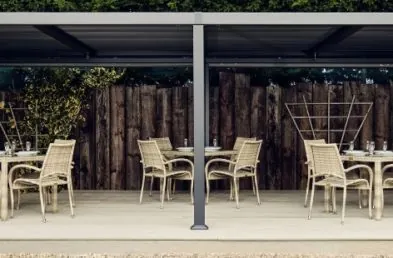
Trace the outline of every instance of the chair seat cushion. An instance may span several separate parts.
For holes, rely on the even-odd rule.
[[[316,182],[315,185],[322,186],[329,186],[333,187],[342,188],[345,186],[349,189],[353,188],[354,189],[368,189],[369,187],[369,182],[365,179],[358,178],[356,179],[348,179],[347,178],[346,183],[344,186],[344,180],[340,178],[332,177],[328,177]]]
[[[13,188],[16,189],[23,189],[35,186],[39,186],[40,184],[40,179],[38,178],[19,178],[13,181]],[[52,178],[45,180],[41,183],[41,186],[47,187],[45,186],[61,185],[67,184],[67,181],[63,179],[59,178]]]

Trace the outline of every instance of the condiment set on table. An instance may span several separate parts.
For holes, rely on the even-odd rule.
[[[366,144],[366,149],[365,151],[361,150],[354,150],[354,143],[352,140],[349,145],[349,149],[343,152],[347,155],[362,156],[370,156],[374,155],[379,156],[393,156],[393,151],[389,151],[387,150],[388,146],[387,141],[384,141],[382,150],[375,150],[375,142],[373,141],[367,141]]]
[[[181,147],[175,148],[179,151],[191,152],[194,151],[194,147],[188,147],[188,140],[186,137],[184,140],[184,147]],[[205,151],[217,151],[221,150],[221,146],[220,148],[218,145],[217,139],[213,139],[213,146],[209,146],[205,147]]]
[[[26,151],[20,151],[16,152],[16,147],[17,145],[15,140],[13,140],[10,145],[8,141],[7,140],[4,144],[5,149],[4,151],[0,151],[0,156],[33,156],[38,154],[40,152],[31,150],[31,142],[27,141],[26,144]]]

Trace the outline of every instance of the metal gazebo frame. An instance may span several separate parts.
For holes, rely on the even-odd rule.
[[[188,13],[0,13],[0,66],[123,66],[127,67],[180,66],[193,66],[195,177],[194,223],[191,229],[208,229],[205,222],[204,149],[205,142],[208,138],[209,126],[208,106],[209,67],[391,67],[393,63],[393,53],[391,43],[393,36],[393,13],[211,13]],[[1,194],[8,196],[6,191]]]

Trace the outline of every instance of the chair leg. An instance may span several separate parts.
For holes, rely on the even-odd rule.
[[[191,200],[191,204],[194,204],[194,181],[192,177],[191,180],[190,190]]]
[[[230,196],[229,200],[232,201],[234,200],[233,189],[234,191],[233,182],[231,178],[230,181]]]
[[[172,184],[172,195],[174,195],[176,190],[176,182],[175,178],[172,182],[173,186]]]
[[[252,185],[253,195],[256,195],[256,191],[254,182],[255,178],[254,181],[252,177],[251,176],[251,181]]]
[[[333,187],[331,189],[331,194],[332,206],[333,214],[336,214],[337,212],[336,193],[336,189],[337,188]]]
[[[11,207],[11,212],[10,217],[13,218],[14,214],[14,189],[10,187],[10,191]]]
[[[151,197],[152,196],[152,192],[154,180],[154,177],[151,177],[150,184],[150,189],[149,196]]]
[[[210,189],[210,185],[208,177],[206,175],[206,198],[205,203],[208,204],[209,200]]]
[[[253,184],[255,191],[255,193],[257,197],[257,204],[259,205],[261,204],[260,199],[258,187],[257,177],[255,174],[253,178],[254,184]]]
[[[68,188],[69,192],[70,190],[72,201],[72,205],[75,209],[76,206],[74,192],[72,180],[72,178],[70,178],[71,182]]]
[[[358,197],[359,209],[362,209],[362,192],[361,191],[363,190],[359,189],[358,190]]]
[[[345,210],[346,204],[347,190],[345,186],[344,185],[343,192],[343,198],[342,211],[341,224],[344,224]]]
[[[72,190],[69,189],[72,189],[72,186],[69,186],[73,183],[71,181],[70,183],[69,181],[68,186],[69,201],[70,205],[71,217],[73,218],[75,216],[73,207],[74,207],[72,195]]]
[[[236,203],[236,208],[239,209],[239,197],[238,188],[237,181],[238,181],[236,177],[234,177],[233,180],[234,188]]]
[[[369,189],[368,193],[369,192],[368,196],[369,200],[368,199],[369,213],[369,218],[372,219],[372,188],[370,184]],[[384,194],[382,190],[382,211],[383,213],[384,201]]]
[[[305,196],[304,207],[307,207],[308,198],[309,190],[310,184],[309,186],[310,182],[310,179],[312,178],[308,177],[307,180],[306,192]]]
[[[163,181],[162,184],[163,184],[162,187],[161,200],[161,204],[160,208],[163,209],[165,196],[166,187],[167,179],[165,176],[162,180]]]
[[[140,197],[140,205],[142,203],[143,195],[145,180],[145,175],[143,175],[141,188]],[[153,178],[152,179],[153,181]]]
[[[314,196],[315,188],[315,179],[313,178],[312,186],[311,191],[310,199],[309,210],[308,219],[310,220],[312,216],[312,209]]]
[[[17,193],[18,194],[17,197],[17,204],[16,209],[19,210],[20,208],[21,194],[21,190],[18,190]]]
[[[45,212],[45,205],[44,194],[45,188],[41,186],[39,186],[40,203],[41,203],[42,220],[43,223],[46,223]]]
[[[172,198],[170,196],[172,183],[172,179],[170,178],[166,179],[168,180],[167,189],[167,199],[169,202]]]

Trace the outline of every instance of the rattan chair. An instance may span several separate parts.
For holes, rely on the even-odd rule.
[[[304,144],[306,156],[307,159],[305,163],[307,166],[307,181],[306,192],[305,196],[304,207],[307,207],[308,197],[310,185],[310,182],[312,178],[313,169],[312,162],[312,156],[310,144],[322,144],[326,143],[324,139],[317,139],[315,140],[304,140]]]
[[[14,208],[14,190],[19,190],[31,188],[34,186],[38,187],[39,191],[42,216],[42,221],[46,223],[45,212],[46,201],[44,200],[45,188],[52,187],[55,185],[67,185],[68,189],[72,189],[72,183],[70,175],[71,171],[72,161],[75,145],[75,140],[71,140],[66,143],[52,143],[50,144],[41,168],[34,166],[22,164],[12,167],[9,173],[9,184],[11,200],[11,217],[13,216]],[[13,174],[19,169],[31,169],[39,172],[39,177],[37,178],[20,177],[15,179]],[[70,208],[72,218],[74,215],[73,203],[72,196],[72,191],[68,191],[69,195]]]
[[[255,189],[257,197],[257,203],[260,204],[260,199],[258,189],[257,172],[256,170],[258,162],[258,159],[262,143],[262,140],[256,141],[249,141],[245,140],[237,156],[235,161],[228,159],[217,158],[212,160],[208,161],[205,167],[205,173],[207,189],[207,194],[206,201],[208,204],[210,190],[209,181],[223,178],[223,177],[230,178],[233,183],[234,190],[236,202],[236,207],[239,208],[239,185],[238,183],[240,178],[251,177],[255,185]],[[216,166],[214,165],[224,164],[224,166]]]
[[[191,182],[190,193],[191,191],[191,202],[193,203],[194,170],[194,166],[192,162],[188,159],[180,158],[169,160],[165,160],[158,146],[156,141],[151,140],[147,141],[138,140],[138,145],[140,150],[141,156],[141,162],[143,165],[143,173],[141,190],[140,195],[140,203],[142,203],[145,180],[146,177],[155,178],[160,178],[162,183],[161,190],[161,208],[163,208],[164,201],[165,197],[165,191],[167,191],[168,197],[169,200],[169,193],[170,189],[166,189],[169,185],[167,185],[167,179],[172,178],[178,180],[186,180]],[[176,169],[171,169],[175,166],[169,166],[179,162],[187,163],[189,167],[176,166]]]
[[[173,150],[173,147],[169,137],[156,138],[150,137],[149,136],[149,140],[156,141],[157,145],[160,150],[160,151],[164,151]],[[154,177],[151,177],[150,183],[150,187],[149,196],[152,196],[153,185],[154,181]],[[168,160],[173,159],[174,157],[163,156],[165,161]],[[173,183],[173,188],[172,192],[174,195],[175,189],[175,183]],[[169,183],[169,188],[172,184],[172,181],[170,178]]]
[[[347,189],[369,190],[369,216],[371,220],[372,212],[371,201],[372,191],[373,173],[371,168],[366,165],[355,165],[348,168],[344,169],[337,146],[336,144],[311,144],[312,155],[313,173],[311,174],[312,182],[312,186],[309,209],[308,219],[311,219],[313,202],[315,189],[315,186],[320,186],[332,188],[343,188],[343,202],[341,219],[341,223],[344,224],[346,198],[347,196]],[[358,169],[365,169],[369,174],[369,180],[360,178],[354,179],[347,179],[347,173],[351,171],[355,171]],[[333,201],[333,210],[336,211],[336,205],[335,194],[332,195]]]
[[[382,185],[383,189],[393,189],[393,177],[388,177],[384,179]],[[382,177],[386,172],[386,171],[392,168],[393,168],[393,164],[389,164],[385,166],[384,166],[382,170]],[[384,208],[384,190],[382,193],[382,208]]]

